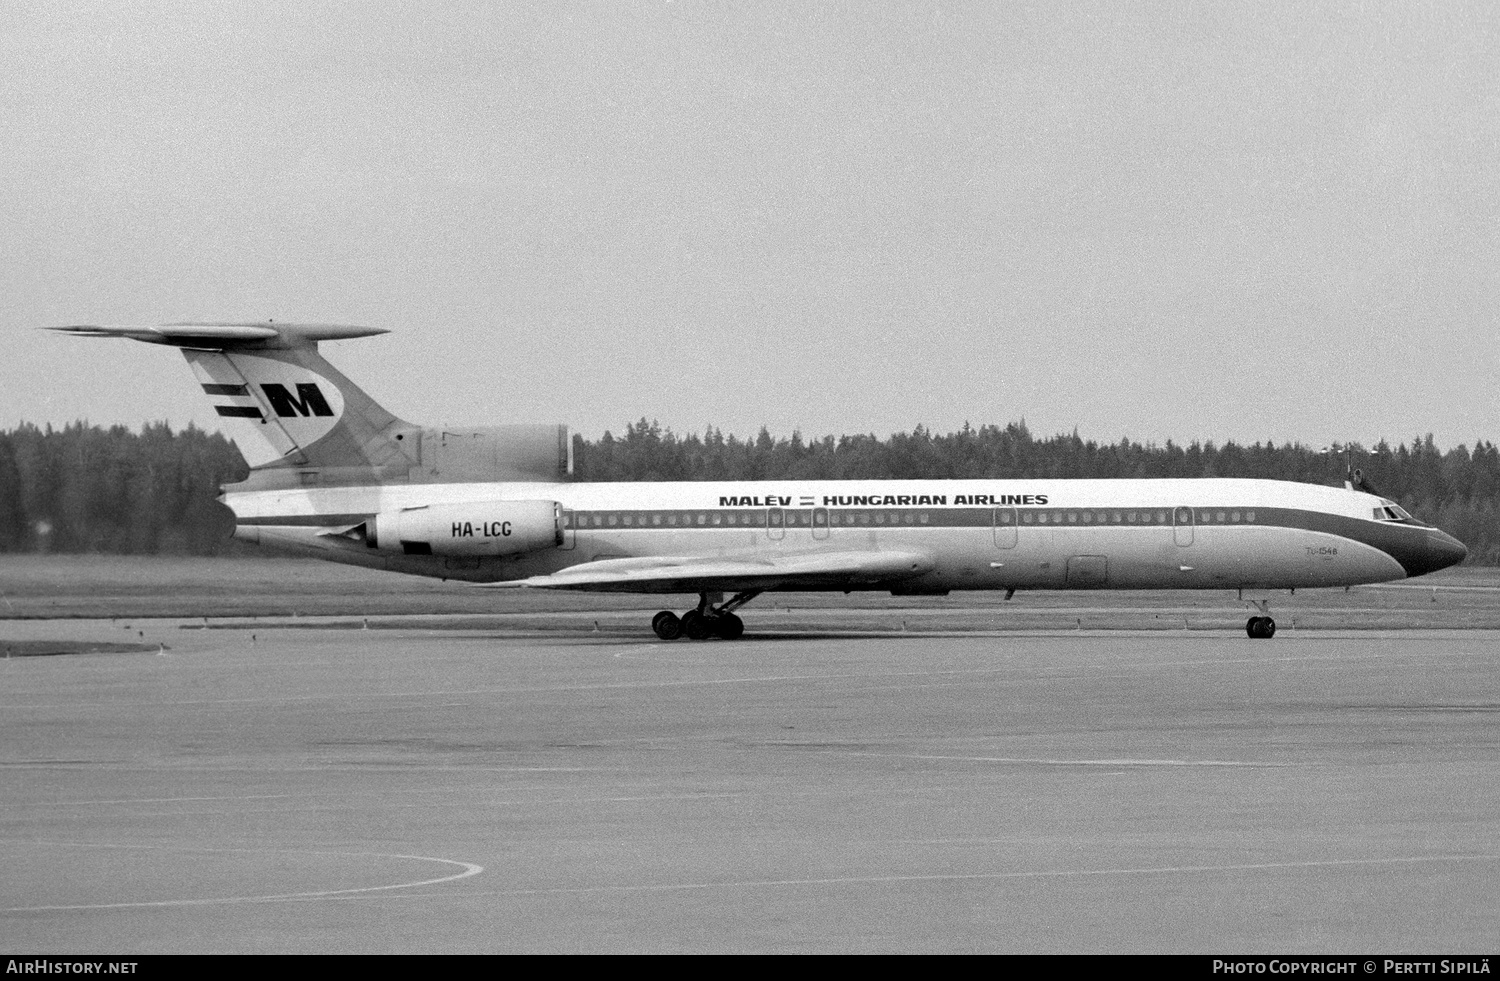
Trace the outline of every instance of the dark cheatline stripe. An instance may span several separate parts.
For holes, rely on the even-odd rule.
[[[202,386],[206,394],[220,396],[242,396],[248,394],[248,389],[246,385],[204,383]]]
[[[1309,510],[1264,506],[1224,510],[1256,513],[1254,523],[1193,522],[1194,535],[1225,529],[1272,527],[1307,530],[1362,543],[1390,555],[1413,577],[1463,560],[1463,546],[1449,536],[1421,524],[1373,521]],[[585,533],[654,532],[767,530],[766,509],[732,510],[708,509],[625,510],[571,513],[570,531],[582,515],[631,514],[633,525],[587,525],[575,529]],[[897,523],[835,526],[831,531],[841,536],[849,532],[884,531],[895,533],[946,528],[988,529],[994,519],[992,508],[931,508],[926,524]],[[1068,509],[1031,509],[1034,513],[1045,510],[1052,516],[1048,523],[1012,525],[1022,536],[1066,528],[1071,531],[1124,531],[1173,535],[1171,523],[1126,523],[1064,524],[1056,518]],[[357,524],[369,518],[367,513],[253,517],[239,519],[240,525],[322,527]],[[777,534],[809,532],[808,522],[790,515],[811,513],[785,508],[785,524],[772,526],[768,531]],[[737,525],[698,524],[698,515],[714,515],[736,515]],[[647,524],[648,516],[676,517],[680,524]],[[903,514],[911,508],[865,509],[865,513]],[[1128,510],[1172,513],[1175,509],[1155,506]],[[424,543],[402,543],[420,548]]]
[[[215,406],[217,414],[222,417],[231,417],[259,419],[263,418],[262,411],[256,407],[224,406]]]
[[[349,513],[345,514],[285,515],[262,517],[245,517],[237,518],[237,524],[244,526],[298,527],[326,527],[354,525],[367,520],[373,516],[369,513]]]
[[[1467,553],[1462,544],[1445,533],[1417,522],[1405,523],[1367,521],[1344,516],[1288,509],[1276,511],[1284,518],[1277,524],[1335,535],[1373,547],[1389,555],[1402,566],[1408,576],[1418,576],[1447,567],[1462,560]]]

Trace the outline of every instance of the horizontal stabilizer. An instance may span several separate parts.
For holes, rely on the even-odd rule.
[[[841,551],[786,555],[766,553],[735,557],[655,557],[600,560],[573,566],[553,574],[514,581],[481,584],[489,588],[514,588],[518,587],[627,592],[668,592],[735,591],[789,587],[836,587],[910,579],[933,569],[932,557],[924,552],[882,551]]]
[[[387,330],[351,325],[322,324],[231,323],[178,323],[158,325],[77,325],[45,328],[75,336],[98,337],[121,337],[151,343],[203,350],[217,350],[246,348],[271,349],[305,346],[324,340],[341,340],[385,334]]]

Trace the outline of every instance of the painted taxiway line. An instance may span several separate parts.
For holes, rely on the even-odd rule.
[[[478,897],[529,896],[686,891],[813,886],[870,885],[936,882],[977,882],[1053,878],[1057,879],[1135,875],[1177,875],[1370,867],[1432,863],[1492,862],[1500,859],[1500,854],[1481,853],[1425,856],[1401,856],[1382,858],[1309,860],[1303,861],[1201,865],[1130,867],[1103,869],[1060,869],[978,873],[887,875],[749,880],[728,880],[715,882],[561,887],[450,893],[445,897],[466,900]],[[400,898],[436,898],[434,894],[420,893]]]
[[[0,913],[22,913],[201,906],[268,903],[345,897],[438,885],[468,878],[483,873],[484,867],[477,864],[435,857],[413,855],[365,852],[340,852],[335,854],[351,857],[372,857],[402,859],[438,863],[460,867],[460,872],[436,878],[378,886],[333,890],[231,897],[89,904],[31,906],[0,909]]]
[[[1140,759],[1125,758],[1115,759],[1011,758],[1001,757],[903,753],[885,753],[830,749],[818,749],[819,754],[861,757],[1008,764],[1042,766],[1128,768],[1158,767],[1253,768],[1280,768],[1302,766],[1306,764],[1279,762],[1214,760]],[[798,748],[796,743],[786,743],[785,747]]]

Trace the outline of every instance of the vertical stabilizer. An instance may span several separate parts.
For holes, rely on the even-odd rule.
[[[180,348],[222,421],[225,431],[254,471],[285,468],[333,469],[342,480],[406,478],[408,469],[420,461],[420,430],[385,410],[318,353],[318,341],[381,335],[384,330],[342,325],[258,324],[177,324],[149,327],[125,326],[77,326],[52,329],[81,336],[123,337]]]
[[[419,428],[388,412],[320,355],[317,342],[384,334],[384,330],[344,325],[267,323],[243,324],[176,324],[157,326],[69,326],[50,329],[79,336],[122,337],[180,348],[203,390],[211,400],[225,430],[252,469],[251,478],[239,490],[394,483],[455,483],[512,480],[561,481],[571,472],[570,443],[565,426],[515,424],[477,429]]]

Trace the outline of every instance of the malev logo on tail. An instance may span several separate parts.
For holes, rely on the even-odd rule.
[[[271,463],[326,436],[339,422],[345,407],[342,393],[332,381],[303,365],[275,357],[232,352],[184,351],[222,420],[252,467]]]
[[[297,416],[319,416],[332,417],[335,413],[324,397],[317,383],[296,383],[296,397],[289,393],[287,387],[280,383],[266,383],[261,385],[267,401],[277,415],[283,418]]]

